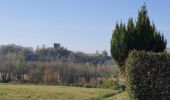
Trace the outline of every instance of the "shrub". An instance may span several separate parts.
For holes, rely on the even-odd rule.
[[[157,53],[141,51],[140,52],[136,51],[132,51],[129,55],[127,60],[126,63],[126,71],[127,91],[131,99],[133,98],[137,98],[139,100],[170,100],[170,55],[169,55],[165,53]]]
[[[119,85],[118,81],[119,83],[118,79],[113,80],[112,78],[107,78],[109,79],[105,79],[103,82],[102,87],[105,88],[110,88],[114,90],[117,90]]]

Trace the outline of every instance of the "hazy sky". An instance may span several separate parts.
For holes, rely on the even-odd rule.
[[[155,21],[156,26],[160,31],[164,33],[165,36],[168,41],[168,47],[170,47],[170,0],[0,0],[0,44],[9,44],[13,43],[19,45],[33,47],[35,48],[37,45],[41,45],[45,44],[47,46],[52,46],[54,42],[60,43],[65,47],[71,50],[77,51],[81,51],[89,53],[93,53],[97,50],[101,51],[106,50],[110,51],[110,43],[112,32],[114,28],[116,21],[120,21],[127,22],[128,18],[131,17],[136,18],[138,13],[139,8],[146,2],[149,13],[150,19]]]

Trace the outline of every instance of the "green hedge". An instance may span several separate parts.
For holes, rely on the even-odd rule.
[[[136,51],[132,51],[129,55],[127,60],[126,63],[126,79],[127,91],[129,95],[131,98],[132,99],[136,98],[138,100],[170,100],[170,55],[165,53],[157,53],[141,51],[140,52]]]

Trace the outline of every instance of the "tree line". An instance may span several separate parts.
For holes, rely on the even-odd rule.
[[[3,45],[1,46],[0,47],[0,82],[6,83],[7,82],[33,83],[34,84],[51,84],[72,85],[83,85],[87,84],[94,85],[98,84],[99,85],[105,84],[105,82],[109,80],[107,79],[117,78],[119,74],[119,71],[112,65],[114,64],[111,59],[107,54],[107,52],[103,52],[102,54],[90,54],[92,55],[81,53],[76,53],[65,49],[61,47],[57,48],[44,48],[44,47],[36,49],[35,51],[30,48],[14,45]],[[114,81],[109,82],[112,84],[113,82]],[[38,55],[38,59],[36,58]],[[69,55],[67,54],[70,53]]]

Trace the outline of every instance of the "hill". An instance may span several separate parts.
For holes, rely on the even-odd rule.
[[[54,47],[52,48],[53,47],[44,48],[46,47],[39,48],[38,47],[34,54],[27,54],[25,57],[27,61],[37,60],[40,61],[49,61],[60,60],[67,61],[75,63],[87,63],[96,64],[94,65],[99,64],[103,64],[107,62],[112,60],[111,57],[112,56],[108,56],[106,51],[105,51],[101,54],[86,54],[82,52],[74,52],[65,48],[59,45],[61,44],[58,43],[54,43]]]
[[[46,47],[38,48],[34,51],[32,48],[19,46],[14,44],[8,45],[1,45],[0,48],[0,55],[5,55],[9,53],[18,53],[24,56],[25,61],[53,61],[60,60],[69,62],[78,63],[89,63],[97,65],[98,64],[103,64],[111,61],[112,59],[110,55],[109,57],[107,51],[103,51],[100,55],[100,53],[88,54],[81,52],[74,52],[63,47],[58,43],[54,43],[54,47]]]

